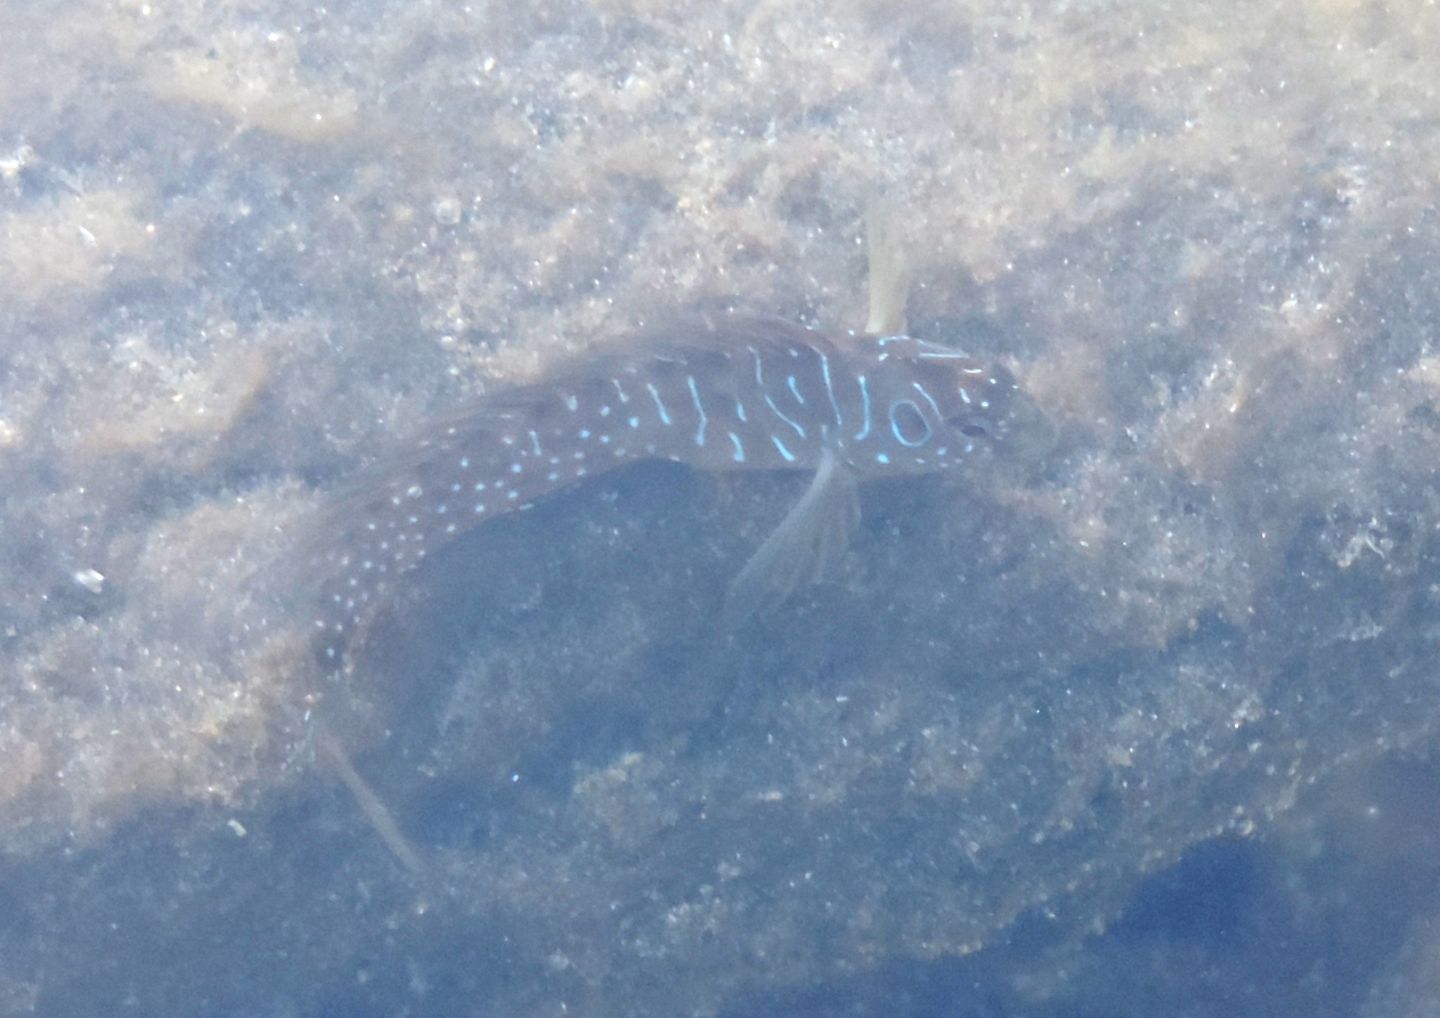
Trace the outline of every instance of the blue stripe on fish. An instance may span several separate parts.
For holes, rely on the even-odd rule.
[[[870,434],[872,421],[871,398],[869,390],[867,377],[862,374],[856,377],[863,402],[863,424],[861,428],[854,436],[855,441],[864,441]]]
[[[662,424],[668,427],[672,424],[672,420],[666,406],[663,401],[657,388],[653,383],[647,383],[647,389],[652,397]]]
[[[696,446],[704,446],[707,421],[707,417],[701,402],[697,384],[693,376],[687,376],[686,380],[696,411],[698,419],[695,437]]]
[[[779,419],[795,431],[799,438],[803,439],[806,438],[806,432],[803,426],[795,420],[787,415],[778,408],[770,396],[767,393],[763,398],[767,406],[775,415]]]
[[[836,431],[843,430],[843,420],[839,404],[834,390],[828,356],[822,352],[819,356],[824,386],[834,415]]]

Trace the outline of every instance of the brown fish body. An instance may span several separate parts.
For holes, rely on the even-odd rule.
[[[961,462],[1001,422],[1013,383],[1003,370],[983,365],[949,348],[906,337],[845,336],[837,340],[783,320],[733,315],[695,321],[612,353],[578,360],[537,382],[497,394],[451,417],[339,494],[327,516],[324,550],[315,566],[323,579],[317,624],[323,656],[336,665],[397,577],[462,533],[498,515],[520,510],[568,486],[639,459],[667,459],[710,471],[785,469],[815,471],[817,487],[881,476],[934,472]]]

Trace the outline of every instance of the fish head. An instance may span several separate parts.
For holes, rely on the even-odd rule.
[[[887,382],[880,393],[881,417],[894,441],[903,447],[949,460],[961,460],[983,443],[1003,438],[1019,388],[1013,374],[1002,365],[980,361],[950,347],[906,336],[879,338],[879,357]]]

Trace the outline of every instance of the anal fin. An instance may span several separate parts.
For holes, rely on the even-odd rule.
[[[771,534],[755,552],[728,588],[721,619],[728,628],[780,605],[799,588],[833,575],[847,550],[850,538],[859,522],[858,484],[853,471],[832,450],[825,451],[809,488]]]

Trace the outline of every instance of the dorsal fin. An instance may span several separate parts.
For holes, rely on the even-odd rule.
[[[894,214],[880,198],[870,200],[866,215],[866,238],[869,268],[869,307],[866,331],[869,335],[887,336],[904,334],[906,330],[906,306],[908,295],[909,271],[901,234]]]

